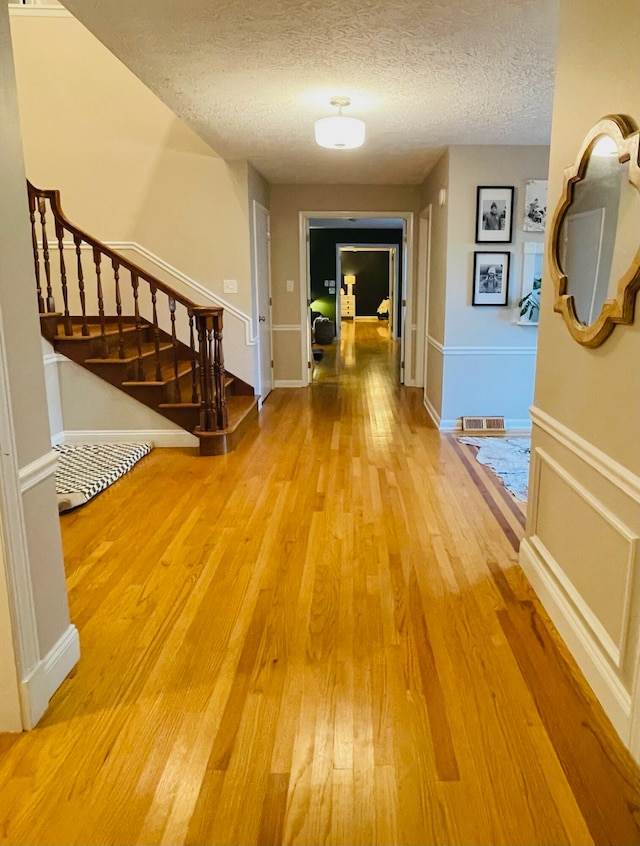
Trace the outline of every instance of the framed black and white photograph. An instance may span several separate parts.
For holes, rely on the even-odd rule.
[[[473,290],[472,297],[472,306],[507,306],[508,292],[510,252],[474,252]]]
[[[514,187],[480,186],[477,189],[476,228],[476,243],[510,243],[512,239],[512,231]]]
[[[524,215],[523,226],[523,230],[533,232],[544,232],[546,223],[547,203],[547,188],[548,182],[545,180],[530,180],[525,183]]]

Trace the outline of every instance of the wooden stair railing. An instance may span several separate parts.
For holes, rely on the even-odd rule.
[[[43,335],[62,351],[186,428],[184,410],[197,411],[198,424],[192,431],[200,438],[201,454],[217,454],[228,450],[214,447],[209,437],[228,428],[227,385],[230,381],[225,371],[223,351],[223,308],[198,305],[144,269],[71,223],[62,212],[58,190],[41,190],[27,182],[37,299]],[[164,387],[160,404],[148,402],[149,388],[160,385]],[[121,383],[111,378],[115,361],[124,366],[126,375]],[[83,361],[68,351],[77,349],[83,340],[86,348]],[[47,229],[50,209],[55,238],[51,240]],[[240,394],[253,395],[251,387],[242,382]]]

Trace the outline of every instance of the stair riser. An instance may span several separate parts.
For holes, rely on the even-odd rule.
[[[185,402],[189,404],[192,400],[192,379],[190,371],[180,375],[178,379],[179,393],[178,388],[173,380],[162,385],[154,384],[150,379],[148,384],[119,384],[121,388],[140,401],[155,408],[162,403]],[[137,381],[134,376],[131,382]],[[164,409],[159,412],[164,414]]]
[[[192,432],[199,423],[199,410],[187,407],[183,408],[161,408],[157,409],[163,416],[190,432]]]

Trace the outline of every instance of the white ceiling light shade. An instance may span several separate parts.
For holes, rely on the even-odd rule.
[[[361,146],[365,139],[365,125],[363,121],[356,118],[342,116],[342,108],[350,105],[351,100],[347,97],[335,97],[330,100],[331,105],[338,108],[338,115],[317,120],[315,124],[315,139],[319,146],[331,149],[353,149]]]

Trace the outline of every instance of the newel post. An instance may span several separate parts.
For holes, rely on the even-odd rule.
[[[226,400],[224,359],[222,341],[222,308],[200,307],[193,310],[196,322],[199,350],[200,415],[200,429],[203,433],[227,428],[227,409]]]

